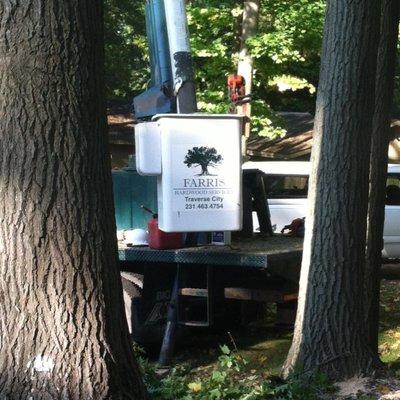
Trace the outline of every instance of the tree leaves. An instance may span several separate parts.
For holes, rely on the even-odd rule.
[[[254,99],[252,133],[271,137],[282,136],[285,132],[284,125],[271,108],[282,110],[312,111],[314,100],[314,93],[299,88],[295,83],[283,95],[280,91],[279,77],[285,76],[285,82],[303,82],[305,88],[316,86],[319,72],[319,54],[321,43],[325,0],[262,0],[259,28],[259,35],[249,40],[249,47],[255,58],[255,77],[253,95]],[[240,40],[243,1],[227,0],[191,0],[187,6],[188,19],[196,78],[199,110],[211,113],[227,113],[229,108],[226,84],[226,77],[236,70]],[[150,72],[144,14],[144,2],[137,2],[129,0],[105,0],[105,18],[106,88],[108,97],[131,97],[145,90],[150,77]]]
[[[148,54],[144,13],[144,6],[145,2],[139,2],[128,0],[105,0],[104,5],[105,9],[104,16],[105,46],[105,73],[106,93],[108,98],[119,97],[126,97],[138,94],[146,88],[147,81],[150,79],[150,75]]]

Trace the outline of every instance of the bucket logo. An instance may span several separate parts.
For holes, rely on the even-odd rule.
[[[209,171],[208,167],[216,168],[218,164],[222,164],[223,158],[217,151],[214,147],[200,146],[202,147],[194,147],[188,151],[185,157],[184,164],[186,164],[188,168],[195,167],[201,167],[201,173],[197,176],[214,176]]]

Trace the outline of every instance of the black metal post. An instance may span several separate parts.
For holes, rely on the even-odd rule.
[[[167,322],[158,361],[159,366],[164,367],[168,366],[170,364],[174,349],[175,342],[176,336],[177,322],[178,301],[179,293],[179,270],[180,268],[178,263],[176,270],[176,274],[170,301],[168,308],[167,317]]]

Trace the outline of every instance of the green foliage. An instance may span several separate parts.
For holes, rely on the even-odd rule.
[[[104,5],[105,67],[105,73],[106,93],[108,98],[133,96],[131,95],[139,93],[145,89],[147,82],[150,78],[150,73],[148,64],[149,60],[148,56],[147,43],[145,34],[144,1],[120,0],[105,0]]]
[[[400,71],[398,71],[396,76],[395,77],[394,96],[394,110],[397,115],[397,117],[400,113]],[[398,54],[400,55],[400,50],[398,50]]]
[[[309,111],[313,108],[315,88],[318,80],[319,62],[325,0],[261,0],[259,35],[249,40],[248,44],[255,59],[255,74],[252,109],[253,116],[252,133],[273,138],[285,134],[284,125],[272,109],[290,111]],[[187,6],[188,19],[197,85],[199,111],[214,113],[227,113],[229,108],[226,84],[227,75],[236,71],[240,46],[241,24],[243,1],[231,0],[191,0]],[[144,7],[145,1],[137,2],[130,0],[105,0],[106,84],[108,97],[130,97],[144,90],[150,77],[144,18]],[[289,89],[282,93],[282,87]]]
[[[254,38],[249,40],[252,49],[252,53],[256,59],[256,68],[262,76],[269,78],[285,74],[304,79],[316,86],[318,79],[320,48],[321,48],[325,7],[325,0],[299,0],[295,2],[288,0],[263,0],[260,18],[259,34]]]
[[[322,41],[325,0],[300,0],[295,2],[288,0],[263,0],[260,18],[259,35],[249,40],[248,44],[255,59],[254,65],[255,69],[255,92],[259,98],[263,98],[267,102],[276,110],[291,111],[313,111],[315,98],[315,88],[318,84],[320,52]],[[302,81],[303,88],[297,84]],[[304,88],[309,90],[300,90]]]
[[[294,2],[289,0],[262,0],[261,5],[259,35],[249,40],[248,44],[255,59],[254,65],[255,73],[252,108],[252,133],[273,138],[284,135],[286,131],[283,123],[269,105],[273,104],[274,108],[279,110],[312,111],[314,106],[315,88],[318,82],[319,62],[325,4],[324,0],[303,0]],[[209,0],[207,1],[192,1],[188,9],[191,42],[197,77],[200,110],[208,112],[227,112],[226,76],[236,70],[240,43],[242,2]],[[282,87],[287,91],[283,94]]]
[[[400,282],[396,281],[384,281],[381,287],[380,316],[379,351],[382,361],[396,368],[396,375],[400,376],[400,372],[399,368],[400,362],[400,294]]]
[[[221,353],[217,364],[213,370],[199,376],[194,375],[192,371],[181,367],[173,369],[167,377],[158,380],[155,370],[144,357],[143,353],[140,349],[136,349],[137,358],[141,367],[143,376],[151,398],[155,400],[267,400],[317,400],[322,392],[331,391],[331,387],[323,376],[319,375],[305,381],[299,377],[293,377],[289,382],[275,381],[262,378],[261,374],[256,375],[254,370],[249,370],[248,362],[235,352],[231,351],[227,345],[220,347]]]
[[[284,122],[270,107],[265,101],[261,100],[253,100],[252,103],[252,130],[253,134],[257,134],[260,136],[264,136],[268,137],[272,139],[283,136],[285,135],[286,131],[284,128]]]
[[[227,76],[236,70],[236,64],[234,56],[235,48],[237,49],[237,16],[239,2],[233,1],[222,1],[212,0],[206,1],[194,0],[188,6],[188,20],[196,79],[199,110],[203,112],[216,113],[228,113],[229,103],[227,91]]]

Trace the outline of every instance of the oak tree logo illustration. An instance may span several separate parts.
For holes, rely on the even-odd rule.
[[[202,171],[198,176],[211,175],[208,169],[210,167],[215,167],[222,162],[223,158],[217,151],[214,147],[200,146],[202,147],[194,147],[188,151],[184,161],[188,168],[200,166]]]

